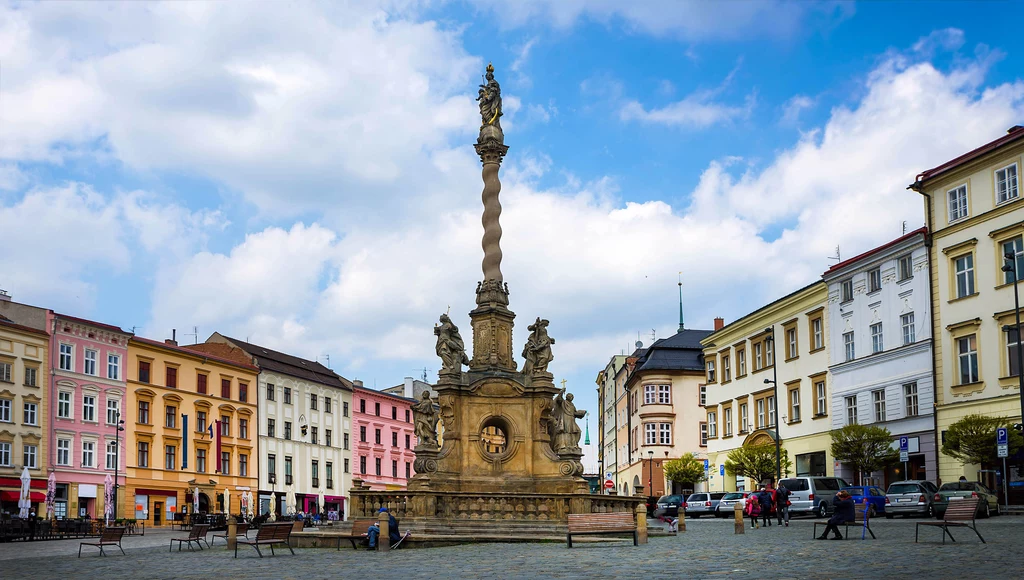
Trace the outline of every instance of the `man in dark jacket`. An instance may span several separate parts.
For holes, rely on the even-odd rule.
[[[772,493],[766,489],[766,486],[762,485],[759,492],[758,497],[759,504],[761,508],[762,522],[762,527],[771,527],[771,514],[773,503]]]
[[[844,491],[839,491],[834,498],[834,515],[828,520],[828,524],[822,535],[816,539],[823,540],[828,539],[829,531],[834,531],[833,540],[842,540],[838,525],[855,521],[855,502],[848,492]]]
[[[781,483],[775,491],[775,503],[777,522],[781,526],[784,522],[786,527],[788,527],[790,517],[789,508],[789,503],[790,491]]]

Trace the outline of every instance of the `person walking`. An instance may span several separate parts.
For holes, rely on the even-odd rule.
[[[760,492],[758,495],[758,500],[761,512],[762,520],[762,527],[771,527],[771,515],[773,504],[772,499],[772,495],[763,484],[760,488]]]
[[[823,540],[828,539],[829,530],[834,532],[833,540],[841,540],[843,538],[839,531],[838,526],[845,523],[855,521],[855,502],[849,493],[845,491],[839,491],[834,498],[834,514],[828,521],[825,531],[816,539]]]
[[[761,511],[758,500],[758,494],[752,492],[748,497],[744,509],[745,513],[750,517],[752,529],[758,529],[758,517]]]
[[[788,528],[790,517],[790,499],[791,492],[786,488],[784,484],[781,484],[775,491],[775,506],[777,518],[777,522],[780,526],[784,523]]]

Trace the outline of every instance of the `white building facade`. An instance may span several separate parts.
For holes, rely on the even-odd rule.
[[[928,257],[925,245],[926,230],[922,228],[830,268],[822,277],[828,285],[828,311],[831,346],[829,368],[832,378],[831,423],[834,430],[850,424],[872,424],[884,427],[892,433],[896,449],[902,435],[908,438],[908,461],[872,474],[863,474],[865,481],[882,486],[904,479],[925,479],[933,481],[937,478],[931,319]],[[850,468],[837,463],[835,474],[853,483],[859,476]]]

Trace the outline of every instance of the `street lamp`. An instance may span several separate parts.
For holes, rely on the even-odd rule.
[[[1021,324],[1018,287],[1019,275],[1017,271],[1017,262],[1015,252],[1006,252],[1004,255],[1004,264],[1001,269],[1005,272],[1013,274],[1013,280],[1015,303],[1015,315],[1017,339],[1017,355],[1019,390],[1021,405],[1022,423],[1024,423],[1024,352],[1021,347]]]
[[[773,379],[764,379],[765,384],[772,384],[773,388],[773,397],[775,405],[775,416],[774,425],[776,433],[775,435],[776,457],[776,471],[775,486],[781,479],[781,451],[780,432],[778,418],[780,402],[778,395],[777,378],[777,359],[778,353],[776,349],[775,334],[775,327],[773,326],[764,330],[767,335],[766,340],[771,344]],[[770,412],[768,417],[771,418]]]
[[[654,498],[653,491],[653,459],[654,453],[653,449],[648,451],[649,461],[649,496],[648,505],[653,508],[652,498]]]
[[[115,523],[117,519],[118,502],[119,504],[118,491],[119,451],[120,447],[119,439],[120,433],[125,430],[125,421],[121,419],[121,414],[118,409],[115,413],[116,422],[115,443],[115,467],[114,490],[113,496],[114,500],[114,507],[113,511]]]

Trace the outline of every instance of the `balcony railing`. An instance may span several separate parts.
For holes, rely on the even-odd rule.
[[[313,476],[312,481],[312,485],[315,489],[320,487],[320,482],[319,478]]]
[[[326,482],[326,488],[328,489],[332,489],[334,488],[333,481],[332,479],[327,479]]]
[[[285,478],[285,485],[290,485],[293,483],[293,479],[292,475],[286,475]]]

